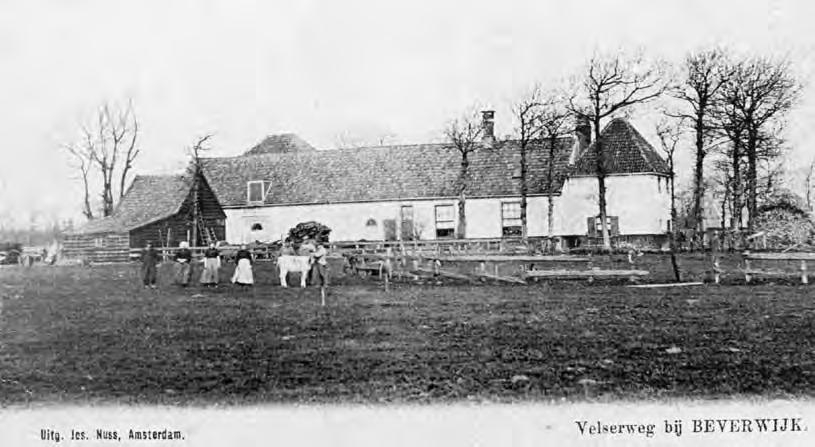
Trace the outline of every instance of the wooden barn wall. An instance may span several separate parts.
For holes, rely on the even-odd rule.
[[[166,246],[177,247],[181,241],[186,241],[188,232],[192,231],[191,217],[192,197],[192,190],[182,204],[178,213],[167,218],[130,231],[130,245],[134,248],[143,248],[148,240],[153,242],[156,247]],[[202,217],[206,226],[214,231],[218,241],[225,240],[225,220],[226,216],[205,178],[201,177],[199,192],[199,202],[201,206]]]
[[[96,233],[91,234],[67,235],[63,241],[63,257],[74,259],[82,259],[89,262],[126,262],[129,258],[129,238],[127,233]]]

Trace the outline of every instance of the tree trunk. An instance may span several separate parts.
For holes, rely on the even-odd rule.
[[[84,171],[83,172],[84,199],[84,205],[83,214],[88,220],[92,220],[94,218],[92,209],[90,201],[90,194],[88,180],[88,172]]]
[[[193,186],[192,209],[193,216],[192,231],[192,239],[191,244],[194,246],[198,245],[198,236],[200,229],[198,228],[199,214],[199,185],[197,167],[193,179]]]
[[[675,175],[673,163],[673,159],[670,162],[670,178],[671,210],[671,228],[668,229],[670,249],[671,259],[672,266],[676,282],[681,282],[681,275],[676,256],[676,225],[677,213],[675,197]]]
[[[733,151],[731,160],[733,172],[732,180],[732,197],[731,202],[733,207],[733,211],[731,217],[731,229],[736,231],[741,229],[742,206],[741,197],[742,197],[740,163],[741,161],[740,146],[739,140],[741,135],[737,135],[737,139],[734,143]]]
[[[467,155],[463,154],[462,156],[460,178],[460,186],[458,206],[458,218],[457,239],[463,239],[466,237],[466,198],[465,193],[467,186],[468,162]]]
[[[605,169],[605,156],[600,135],[600,121],[599,111],[594,114],[594,122],[596,157],[596,165],[598,184],[598,196],[599,212],[601,223],[601,232],[603,240],[603,248],[607,251],[611,251],[611,244],[608,226],[606,225],[607,217],[606,189],[605,178],[606,174]]]
[[[105,175],[106,178],[103,184],[103,214],[105,217],[110,216],[113,212],[112,184],[109,179],[109,175]]]
[[[704,106],[700,105],[699,112],[697,113],[695,126],[696,136],[696,155],[694,175],[693,206],[692,214],[693,224],[693,228],[698,232],[704,231],[704,211],[703,207],[704,193],[704,161],[706,154],[704,146]]]
[[[521,234],[523,242],[526,243],[528,237],[527,214],[527,197],[528,193],[527,176],[527,143],[522,140],[520,147],[520,187],[521,197],[520,206],[521,228],[522,234]]]
[[[756,132],[752,130],[748,132],[748,138],[746,150],[746,154],[748,162],[748,167],[746,183],[747,183],[747,195],[746,199],[748,211],[748,230],[751,234],[754,229],[754,221],[757,211],[757,142],[758,138]]]
[[[553,233],[554,225],[553,221],[554,217],[554,200],[552,188],[553,188],[554,164],[556,137],[550,137],[549,146],[549,154],[547,176],[548,211],[547,212],[548,236],[550,248],[554,252],[553,239]]]

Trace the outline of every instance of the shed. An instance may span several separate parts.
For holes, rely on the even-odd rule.
[[[193,245],[225,239],[225,214],[204,176],[199,176],[199,228],[203,228],[197,241],[192,241],[193,204],[192,177],[188,175],[140,175],[135,178],[127,192],[111,216],[90,221],[65,236],[63,253],[66,257],[83,259],[93,262],[119,262],[128,260],[130,248],[142,248],[149,240],[155,247],[176,247],[182,241],[188,241]]]

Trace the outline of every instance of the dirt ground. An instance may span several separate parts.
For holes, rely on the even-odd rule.
[[[521,401],[648,399],[671,397],[710,398],[742,396],[790,397],[815,395],[815,286],[799,286],[792,280],[746,286],[736,273],[726,277],[726,285],[657,289],[627,288],[624,282],[542,282],[523,286],[441,283],[395,283],[387,294],[376,279],[337,278],[329,291],[327,307],[320,307],[318,290],[279,288],[271,264],[257,264],[258,285],[246,291],[225,284],[232,267],[224,268],[224,285],[216,289],[171,286],[169,265],[162,266],[159,290],[146,290],[138,283],[138,266],[0,268],[0,405],[48,403],[148,403],[196,405],[280,402],[376,402]],[[670,278],[670,262],[656,256],[637,260],[651,270],[654,283]],[[682,258],[683,265],[695,272],[682,279],[701,280],[709,262],[702,255]],[[722,265],[733,271],[736,258]]]

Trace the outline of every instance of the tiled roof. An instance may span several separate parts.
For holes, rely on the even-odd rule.
[[[457,197],[456,186],[460,170],[460,155],[455,148],[446,144],[423,144],[290,153],[203,159],[204,173],[222,206],[247,206],[247,182],[261,180],[266,182],[266,205],[372,201],[425,198]],[[483,148],[469,155],[471,181],[467,193],[467,197],[511,196],[519,194],[519,182],[515,175],[520,163],[519,148],[517,142],[503,142],[490,149]],[[548,144],[541,144],[530,147],[529,164],[529,194],[546,194],[546,175],[548,163]],[[554,169],[556,179],[553,183],[553,193],[558,193],[562,186],[574,140],[569,137],[558,140]]]
[[[654,149],[628,121],[620,118],[615,118],[601,131],[602,149],[604,154],[605,170],[606,174],[637,173],[656,173],[665,174],[669,172],[667,164],[657,153]],[[577,160],[571,170],[570,175],[579,176],[595,176],[597,171],[597,153],[596,142],[593,142],[589,147]]]
[[[286,133],[268,136],[255,146],[244,153],[244,155],[256,155],[276,153],[288,153],[310,151],[316,150],[310,144],[295,134],[291,133]]]
[[[181,175],[140,175],[135,177],[129,189],[111,216],[92,220],[75,230],[74,234],[82,234],[116,232],[125,232],[170,216],[177,213],[189,193],[190,187],[189,179]]]

